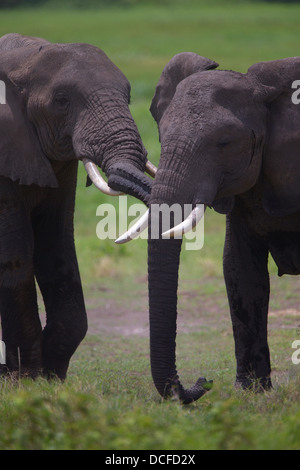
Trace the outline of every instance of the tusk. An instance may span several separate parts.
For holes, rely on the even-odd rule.
[[[140,218],[126,233],[121,236],[116,240],[115,241],[116,244],[122,244],[130,241],[136,238],[141,232],[145,230],[148,226],[149,208]]]
[[[91,161],[91,160],[87,158],[83,158],[82,160],[86,170],[91,180],[96,187],[105,194],[113,196],[119,196],[123,194],[122,192],[116,191],[109,187],[108,185],[101,175],[96,164]]]
[[[203,216],[205,211],[205,205],[203,204],[198,204],[192,211],[188,217],[181,223],[171,229],[167,231],[162,234],[162,238],[172,238],[183,235],[185,233],[192,230],[199,223]]]
[[[147,160],[145,169],[148,174],[153,177],[155,177],[155,176],[157,172],[157,167],[148,160]]]

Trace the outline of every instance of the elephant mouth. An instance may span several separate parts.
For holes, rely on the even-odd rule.
[[[108,182],[105,181],[100,172],[96,164],[91,160],[87,158],[83,158],[82,160],[88,175],[89,185],[91,181],[102,193],[112,196],[119,196],[123,194],[132,195],[148,205],[152,187],[152,180],[140,170],[131,164],[124,163],[120,163],[113,166],[107,171]],[[155,177],[157,169],[148,159],[145,166],[145,171],[151,176]]]
[[[232,210],[234,206],[235,200],[234,196],[230,197],[226,197],[218,199],[213,202],[211,206],[215,211],[221,214],[225,214],[225,215],[229,214]]]

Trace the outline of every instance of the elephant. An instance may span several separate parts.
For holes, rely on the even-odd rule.
[[[187,204],[194,208],[188,220],[157,237],[148,236],[148,267],[151,369],[154,383],[160,395],[165,398],[175,395],[184,405],[195,401],[211,388],[213,382],[201,377],[190,389],[185,389],[179,379],[176,367],[176,335],[178,272],[183,232],[200,213],[210,208],[226,216],[226,232],[223,257],[223,270],[229,305],[235,345],[236,367],[235,386],[242,389],[267,390],[272,387],[267,325],[270,290],[268,256],[272,256],[278,268],[278,276],[300,274],[300,129],[300,108],[297,104],[297,81],[300,77],[300,57],[289,58],[257,63],[251,66],[246,73],[219,69],[219,64],[193,52],[182,52],[174,56],[164,68],[157,84],[150,111],[157,124],[161,146],[160,159],[149,202],[150,213],[149,228],[153,222],[150,212],[154,206],[179,204],[182,208]]]
[[[100,48],[87,44],[56,44],[43,39],[12,33],[0,38],[0,80],[5,86],[5,102],[0,104],[0,305],[2,340],[6,347],[6,363],[1,365],[1,373],[35,378],[42,375],[48,378],[55,377],[63,381],[66,377],[70,359],[87,333],[87,317],[74,242],[74,209],[78,162],[82,161],[88,173],[88,185],[93,182],[103,192],[116,196],[125,193],[131,195],[148,204],[153,180],[145,172],[151,173],[151,164],[147,159],[147,153],[129,109],[130,85],[126,77]],[[42,328],[37,306],[37,284],[41,292],[46,312],[46,325]],[[108,178],[106,183],[98,168],[102,169]]]

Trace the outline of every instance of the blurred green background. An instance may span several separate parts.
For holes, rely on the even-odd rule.
[[[2,0],[0,33],[17,32],[28,35],[39,36],[55,42],[87,42],[102,48],[111,59],[127,75],[132,87],[132,101],[131,110],[139,129],[150,159],[158,164],[160,149],[156,125],[150,114],[149,109],[157,81],[164,66],[177,52],[192,51],[217,61],[221,68],[244,71],[255,62],[299,55],[299,4],[288,2],[281,3],[237,0],[189,0],[185,1],[153,0],[88,0],[46,1],[38,0],[26,1]],[[102,196],[93,188],[85,189],[85,174],[80,167],[76,213],[76,240],[83,281],[86,287],[104,277],[110,283],[111,276],[119,272],[122,279],[129,270],[136,270],[139,275],[145,275],[146,243],[138,240],[127,246],[115,246],[113,240],[98,240],[95,235],[97,222],[96,211],[98,205],[104,202],[114,203],[118,212],[118,201]],[[201,253],[183,253],[182,273],[185,272],[185,258],[189,272],[191,268],[190,258],[196,261],[192,264],[202,275],[209,266],[209,273],[222,275],[221,261],[225,218],[211,212],[206,216],[205,243]],[[136,202],[129,198],[129,204]]]
[[[235,372],[234,349],[228,307],[222,272],[222,259],[225,217],[208,210],[205,219],[205,242],[202,251],[183,251],[180,272],[179,303],[178,367],[185,386],[201,374],[215,380],[214,389],[196,404],[183,408],[172,402],[162,404],[153,386],[150,371],[147,335],[135,335],[134,328],[141,323],[147,325],[147,245],[145,240],[137,240],[128,245],[116,246],[113,240],[99,240],[96,236],[97,217],[96,212],[99,203],[113,203],[118,211],[118,200],[101,195],[94,187],[85,188],[86,175],[80,164],[78,179],[75,220],[76,245],[91,327],[89,334],[73,358],[67,383],[62,386],[39,382],[15,386],[5,382],[0,384],[0,448],[66,449],[261,449],[298,448],[300,443],[299,370],[291,362],[291,342],[296,339],[299,316],[300,285],[297,277],[277,280],[275,265],[270,261],[272,293],[270,307],[270,341],[275,390],[267,395],[238,394],[232,388]],[[158,165],[160,152],[157,129],[149,111],[156,84],[163,68],[173,55],[183,51],[192,51],[217,61],[221,68],[245,72],[252,63],[300,55],[300,3],[296,2],[229,0],[67,0],[63,2],[59,0],[0,0],[0,35],[12,32],[42,37],[54,42],[86,42],[100,47],[127,76],[132,86],[132,112],[151,160]],[[137,203],[131,197],[128,204]],[[125,333],[124,323],[131,334]]]

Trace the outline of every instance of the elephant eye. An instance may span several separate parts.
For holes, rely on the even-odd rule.
[[[219,140],[217,145],[219,148],[223,148],[229,144],[230,144],[231,141],[229,137],[225,137],[225,136]]]
[[[59,109],[63,110],[67,108],[69,104],[69,100],[68,99],[65,95],[61,94],[57,94],[59,95],[56,95],[54,100],[55,104]]]

